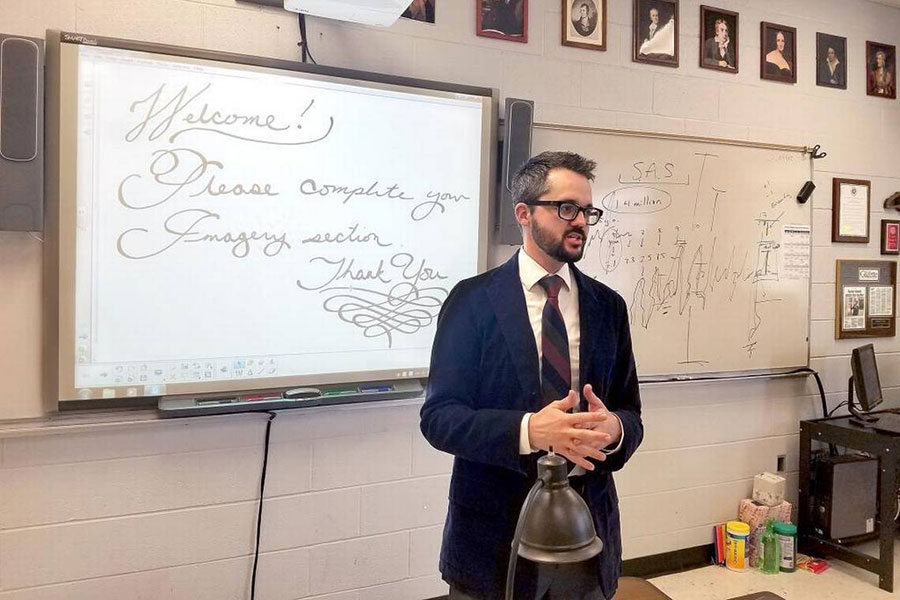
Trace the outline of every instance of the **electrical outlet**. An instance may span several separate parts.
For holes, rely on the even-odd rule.
[[[778,455],[776,465],[776,472],[784,472],[785,468],[786,455]]]

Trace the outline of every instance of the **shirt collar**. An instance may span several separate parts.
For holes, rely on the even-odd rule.
[[[519,253],[519,270],[520,278],[525,288],[530,291],[537,283],[542,278],[551,274],[525,252],[523,247]],[[571,279],[572,275],[568,264],[564,263],[560,269],[555,274],[561,277],[567,290],[572,290]]]

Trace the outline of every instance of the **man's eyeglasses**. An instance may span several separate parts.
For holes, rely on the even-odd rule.
[[[534,200],[526,203],[527,205],[556,206],[560,218],[566,221],[574,221],[580,212],[584,213],[586,221],[588,225],[594,225],[598,223],[603,213],[602,209],[592,206],[583,207],[571,200],[558,200],[554,201],[544,200]]]

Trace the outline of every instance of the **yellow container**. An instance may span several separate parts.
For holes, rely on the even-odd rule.
[[[727,568],[731,570],[741,572],[746,571],[749,565],[749,542],[750,528],[748,524],[740,521],[729,521],[726,526],[725,547],[725,563]]]

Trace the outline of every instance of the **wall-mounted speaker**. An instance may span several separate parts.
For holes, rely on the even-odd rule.
[[[505,105],[504,135],[501,146],[500,175],[498,179],[497,209],[496,220],[498,233],[497,240],[500,244],[517,245],[522,243],[521,232],[515,219],[511,190],[511,180],[522,165],[531,157],[532,147],[532,131],[534,107],[534,101],[511,98],[506,98]]]
[[[43,223],[43,40],[0,34],[0,230],[17,231],[41,231]]]

